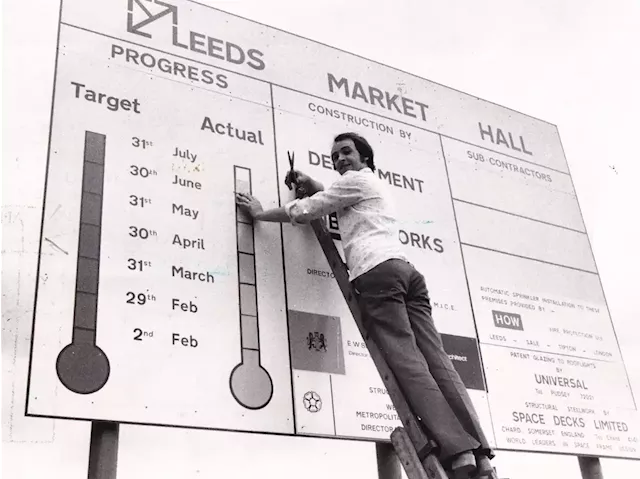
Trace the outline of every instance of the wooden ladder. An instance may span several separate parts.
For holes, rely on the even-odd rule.
[[[390,397],[403,426],[395,429],[391,435],[391,441],[395,451],[409,479],[449,479],[447,474],[436,456],[435,442],[428,437],[410,408],[394,376],[378,348],[368,334],[364,327],[355,292],[348,278],[348,270],[341,257],[326,226],[322,220],[313,220],[311,225],[321,246],[365,343]]]

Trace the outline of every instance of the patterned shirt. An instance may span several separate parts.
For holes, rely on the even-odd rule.
[[[306,223],[334,212],[337,213],[340,232],[348,268],[350,281],[389,259],[407,259],[400,249],[397,228],[392,203],[383,183],[375,176],[370,168],[364,168],[358,171],[347,171],[327,189],[306,198],[293,200],[285,205],[285,211],[294,224]]]

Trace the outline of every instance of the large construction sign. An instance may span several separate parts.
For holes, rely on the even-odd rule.
[[[126,0],[95,2],[64,0],[61,13],[27,407],[30,416],[117,421],[127,423],[386,441],[399,420],[310,226],[251,222],[234,206],[235,191],[251,192],[268,208],[285,204],[293,195],[283,184],[290,152],[295,153],[297,167],[328,185],[337,178],[328,155],[335,134],[352,130],[365,136],[374,146],[378,179],[386,185],[400,212],[399,243],[410,260],[427,278],[435,320],[446,348],[462,377],[496,448],[640,458],[640,429],[634,403],[556,126],[374,62],[186,0]],[[336,216],[325,218],[340,248]]]

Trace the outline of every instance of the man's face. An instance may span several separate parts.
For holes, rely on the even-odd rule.
[[[357,171],[368,166],[357,150],[352,139],[346,139],[334,143],[331,153],[331,158],[335,169],[341,176],[347,171]]]

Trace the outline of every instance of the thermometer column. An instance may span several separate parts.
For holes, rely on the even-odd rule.
[[[81,394],[87,394],[95,392],[102,388],[107,381],[110,371],[109,362],[105,354],[96,344],[96,337],[101,231],[104,177],[106,135],[85,131],[85,138],[80,214],[79,237],[72,342],[63,349],[58,356],[56,364],[57,373],[60,380],[69,390]]]
[[[273,384],[270,376],[260,363],[260,356],[255,255],[253,221],[236,206],[236,226],[238,271],[240,306],[241,344],[242,361],[233,369],[230,379],[231,392],[238,403],[249,409],[260,409],[268,404],[273,394]],[[251,193],[251,169],[234,166],[235,193]]]

